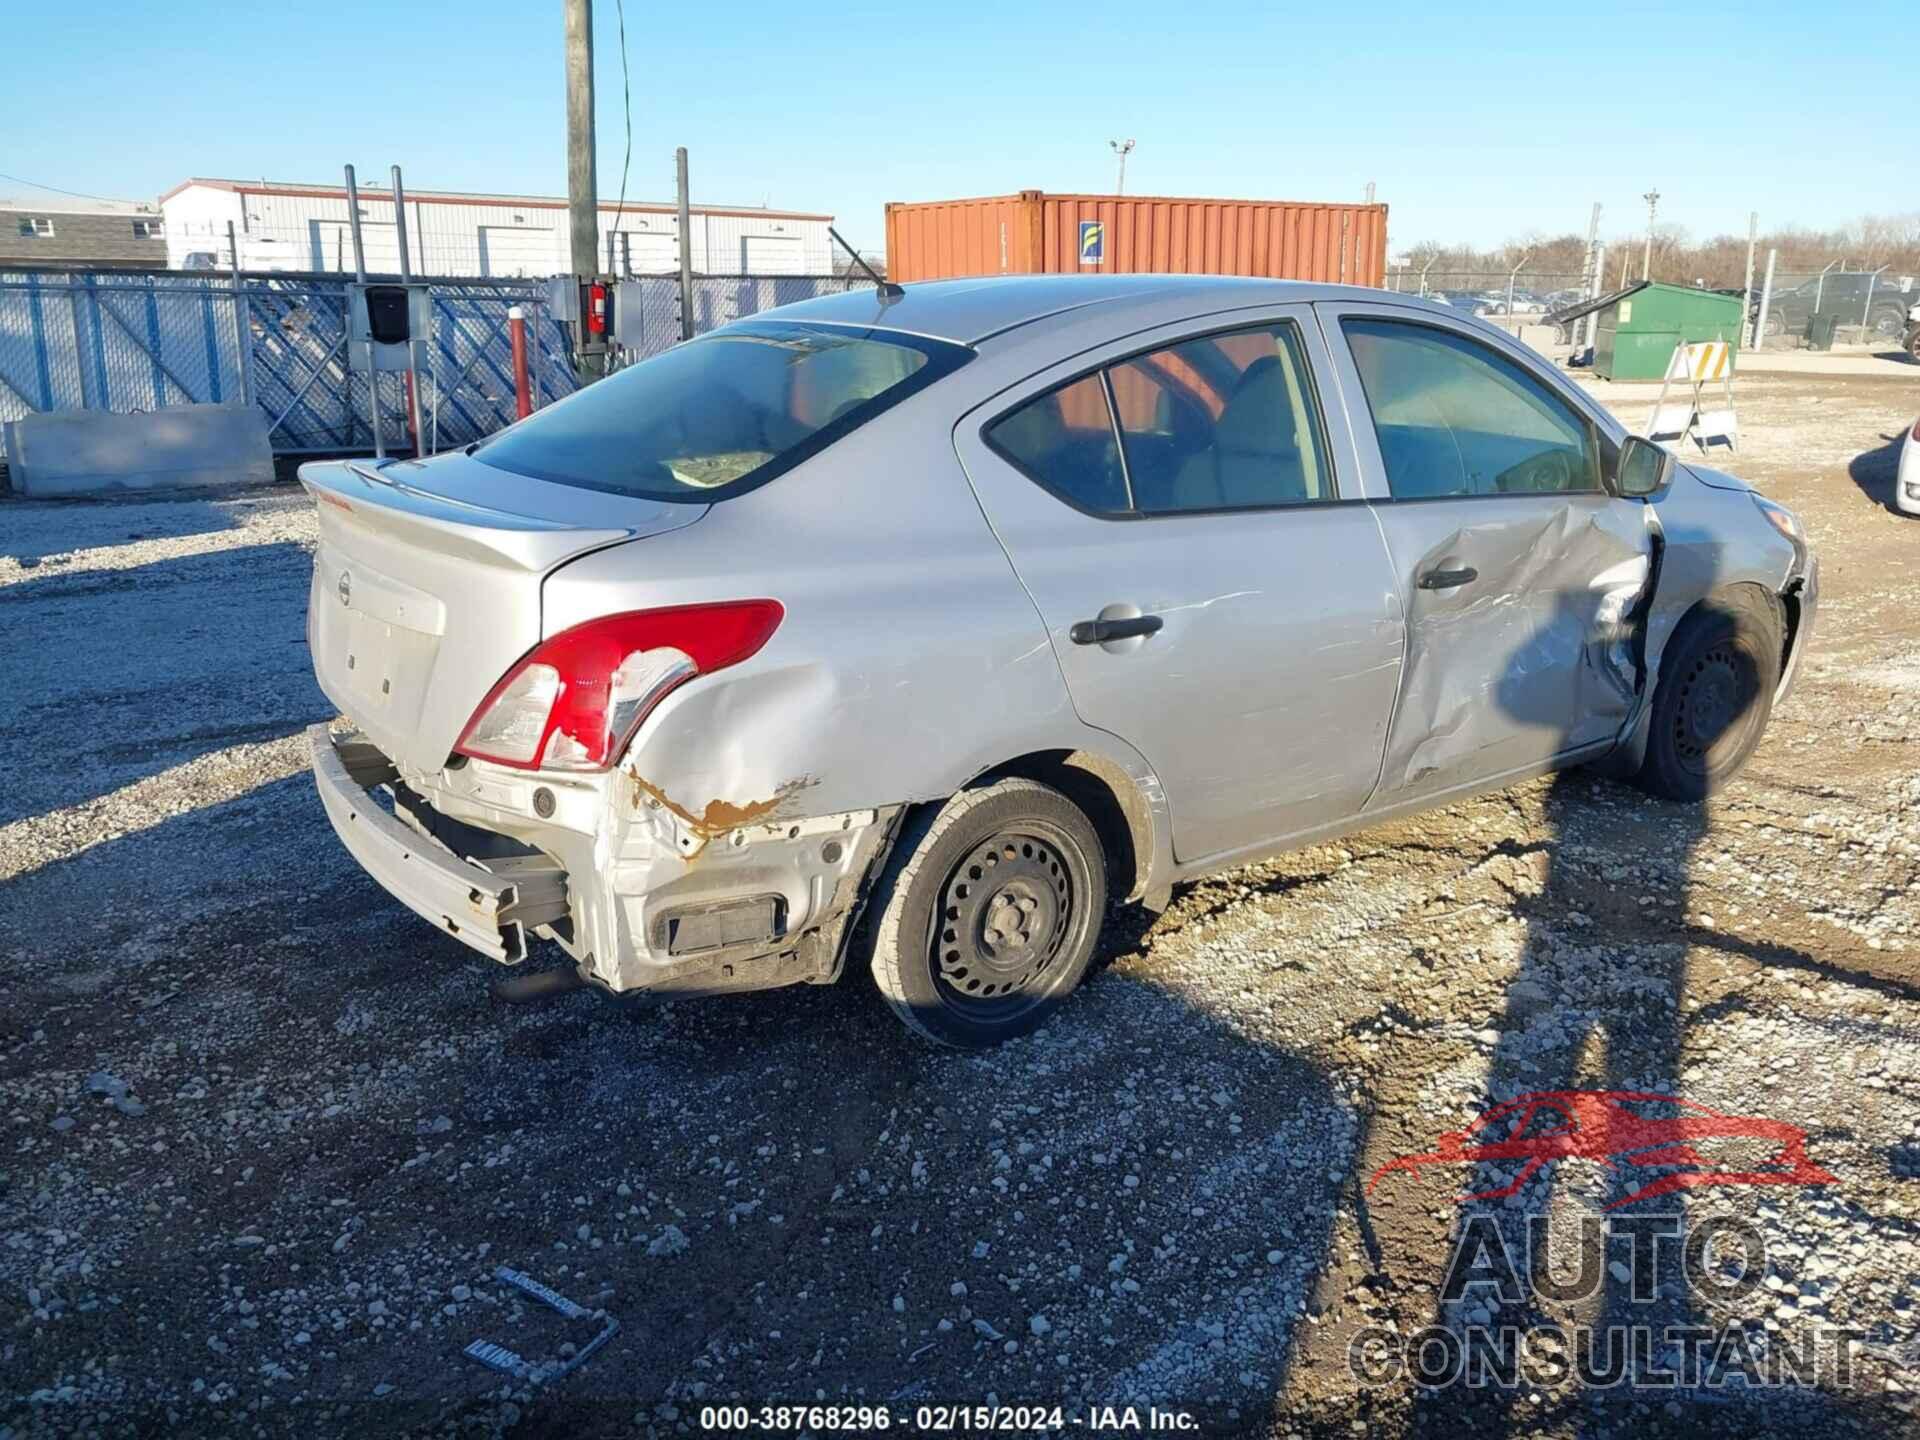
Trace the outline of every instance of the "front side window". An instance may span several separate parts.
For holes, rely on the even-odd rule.
[[[798,464],[973,357],[968,347],[892,332],[762,321],[729,326],[621,370],[482,442],[475,456],[487,464],[537,479],[656,500],[707,503],[739,494]]]
[[[987,441],[1044,487],[1083,510],[1113,516],[1142,516],[1280,507],[1333,499],[1334,488],[1317,407],[1298,333],[1285,324],[1208,336],[1133,357],[1045,393],[987,427]]]
[[[1594,427],[1526,369],[1470,339],[1436,327],[1397,321],[1351,318],[1342,324],[1370,408],[1394,499],[1592,491],[1600,488],[1601,450]]]

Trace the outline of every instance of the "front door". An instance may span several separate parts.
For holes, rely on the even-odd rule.
[[[1042,616],[1080,719],[1123,738],[1151,763],[1169,799],[1176,857],[1186,863],[1259,847],[1357,813],[1376,780],[1399,673],[1402,619],[1386,550],[1371,510],[1351,496],[1352,447],[1342,414],[1323,411],[1313,373],[1326,365],[1324,344],[1306,307],[1283,307],[1209,331],[1190,321],[1070,362],[973,412],[955,429],[956,446],[991,525]]]
[[[1468,329],[1405,307],[1331,304],[1320,308],[1366,464],[1373,468],[1375,503],[1408,616],[1407,656],[1374,808],[1522,773],[1616,736],[1633,702],[1637,680],[1629,630],[1634,608],[1650,577],[1654,528],[1651,507],[1612,496],[1601,481],[1613,457],[1593,420],[1528,363]]]

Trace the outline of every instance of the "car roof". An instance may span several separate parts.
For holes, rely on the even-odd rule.
[[[995,276],[916,283],[899,287],[903,293],[890,299],[870,287],[819,297],[761,313],[764,318],[885,328],[972,345],[1008,331],[1097,306],[1113,316],[1128,309],[1156,306],[1175,298],[1189,297],[1198,311],[1264,303],[1296,303],[1341,297],[1378,300],[1390,292],[1355,287],[1238,276],[1132,274]]]

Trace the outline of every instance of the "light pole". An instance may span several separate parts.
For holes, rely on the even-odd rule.
[[[1135,147],[1136,141],[1130,138],[1123,140],[1110,140],[1109,145],[1118,158],[1118,173],[1115,194],[1124,194],[1124,181],[1127,156]]]
[[[1642,278],[1646,281],[1650,276],[1650,256],[1652,235],[1660,194],[1656,188],[1642,195],[1648,207],[1648,216],[1647,229],[1643,245],[1643,263]]]

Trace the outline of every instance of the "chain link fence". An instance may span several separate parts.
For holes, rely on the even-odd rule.
[[[1842,259],[1816,270],[1775,271],[1771,292],[1767,294],[1759,345],[1769,349],[1830,348],[1835,345],[1862,345],[1881,348],[1899,345],[1907,329],[1909,309],[1920,304],[1920,275],[1895,272],[1892,266],[1867,269]],[[1749,324],[1761,322],[1763,276],[1757,276],[1749,307]]]
[[[1510,317],[1521,323],[1528,323],[1587,296],[1586,278],[1577,272],[1521,269],[1516,271],[1421,270],[1411,266],[1390,267],[1386,289],[1425,297],[1497,322]]]
[[[252,403],[269,416],[275,452],[292,454],[371,449],[371,405],[377,401],[383,436],[407,435],[406,376],[383,372],[370,396],[367,376],[348,365],[346,338],[348,281],[331,275],[203,275],[179,272],[0,272],[0,421],[51,410],[145,411],[192,403]],[[578,388],[568,330],[547,310],[545,283],[510,279],[429,281],[433,320],[429,368],[420,375],[419,409],[425,448],[434,451],[468,443],[511,423],[516,410],[507,311],[516,304],[527,310],[530,376],[536,408]],[[699,277],[693,284],[692,331],[698,334],[768,307],[850,288],[868,288],[868,281],[825,276],[767,277]],[[683,338],[678,276],[631,281],[642,315],[639,338],[622,356],[628,361],[661,351]]]

